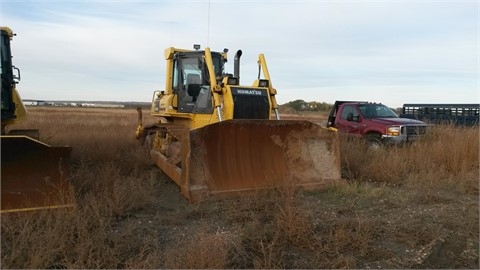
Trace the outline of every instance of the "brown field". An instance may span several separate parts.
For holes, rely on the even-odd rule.
[[[30,108],[29,120],[14,128],[38,128],[42,140],[52,145],[71,145],[73,149],[70,180],[75,194],[76,205],[73,209],[1,215],[1,268],[114,268],[391,268],[479,268],[479,129],[437,125],[428,136],[410,147],[382,149],[368,152],[362,143],[345,140],[341,144],[343,176],[349,183],[322,190],[300,190],[289,188],[264,191],[191,205],[181,197],[176,186],[150,162],[146,150],[135,141],[136,110],[127,109]],[[155,121],[144,111],[145,124]],[[309,119],[324,121],[324,116]]]

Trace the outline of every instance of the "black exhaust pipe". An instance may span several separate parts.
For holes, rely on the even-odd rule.
[[[234,77],[238,78],[238,84],[240,84],[240,58],[242,54],[242,50],[238,50],[235,55],[234,60]]]

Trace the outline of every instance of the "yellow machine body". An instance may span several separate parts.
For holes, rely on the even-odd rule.
[[[288,120],[281,120],[275,96],[277,92],[273,89],[264,54],[258,56],[259,76],[250,86],[240,85],[240,63],[241,49],[235,55],[234,74],[224,73],[224,65],[227,61],[227,50],[220,52],[212,52],[208,47],[203,50],[189,50],[173,48],[166,48],[165,55],[167,66],[165,91],[154,91],[151,109],[151,115],[158,117],[160,121],[144,127],[140,108],[138,126],[136,136],[148,144],[153,162],[180,186],[182,194],[193,203],[214,194],[276,187],[288,185],[315,187],[322,187],[339,181],[341,177],[338,138],[337,133],[308,121]]]
[[[12,58],[10,42],[14,35],[11,29],[7,27],[1,27],[1,118],[1,202],[1,213],[21,212],[35,210],[68,207],[72,205],[73,199],[68,181],[71,147],[53,147],[39,141],[39,131],[31,129],[9,129],[9,127],[26,119],[27,111],[15,86],[20,80],[20,70],[12,65]]]

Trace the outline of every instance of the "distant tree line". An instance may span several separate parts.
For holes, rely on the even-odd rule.
[[[291,101],[283,105],[293,109],[296,111],[312,111],[325,112],[329,112],[333,106],[333,104],[329,104],[325,102],[318,102],[314,101],[308,102],[298,99],[300,100],[297,100]]]

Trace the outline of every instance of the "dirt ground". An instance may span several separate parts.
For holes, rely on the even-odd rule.
[[[283,261],[280,268],[374,268],[379,269],[394,268],[443,269],[462,268],[479,269],[478,212],[478,194],[459,198],[440,192],[429,194],[425,197],[410,190],[398,188],[379,187],[369,189],[364,192],[344,192],[298,191],[291,195],[297,211],[306,211],[310,228],[315,231],[312,235],[325,238],[322,245],[313,245],[307,248],[296,245],[285,249],[281,255]],[[236,234],[243,229],[250,227],[258,228],[258,222],[263,222],[263,226],[272,226],[267,211],[264,220],[251,219],[251,211],[263,211],[255,208],[268,208],[272,202],[269,196],[253,195],[255,203],[244,205],[249,199],[241,196],[224,199],[211,199],[198,204],[189,204],[180,194],[177,186],[156,168],[152,167],[150,172],[153,181],[158,181],[158,207],[132,212],[125,221],[119,220],[119,227],[125,226],[124,222],[138,223],[138,236],[158,235],[158,245],[164,245],[159,249],[179,248],[178,239],[185,239],[192,246],[199,230],[213,234]],[[323,259],[316,257],[315,252],[323,254],[327,251],[334,253],[328,258]],[[231,266],[235,268],[253,268],[251,264],[244,263]],[[258,237],[262,237],[264,232],[258,231]],[[328,241],[336,241],[335,247]]]

